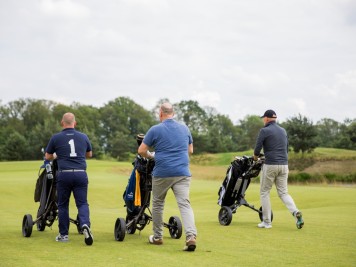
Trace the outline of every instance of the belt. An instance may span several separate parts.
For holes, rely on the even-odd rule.
[[[84,172],[87,170],[79,169],[67,169],[63,170],[58,171],[60,172]]]

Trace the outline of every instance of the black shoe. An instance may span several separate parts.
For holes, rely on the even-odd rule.
[[[86,245],[92,245],[93,243],[93,236],[90,229],[88,225],[84,224],[82,227],[82,230],[85,237],[85,241]]]

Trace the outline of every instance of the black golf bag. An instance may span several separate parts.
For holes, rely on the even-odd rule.
[[[134,167],[132,171],[129,179],[128,184],[124,192],[123,197],[127,211],[127,217],[132,217],[138,214],[142,206],[149,206],[150,200],[150,193],[152,189],[152,171],[154,167],[154,160],[150,160],[137,155],[135,160],[133,164]]]
[[[22,223],[22,233],[24,237],[30,237],[32,233],[33,224],[37,224],[37,231],[44,231],[46,226],[51,227],[57,218],[58,213],[57,198],[56,181],[58,169],[57,160],[51,161],[46,161],[40,168],[38,177],[35,188],[34,195],[34,201],[39,203],[39,207],[37,213],[36,219],[33,221],[31,213],[24,215]],[[76,221],[70,218],[70,222],[75,224],[79,233],[83,233],[82,232],[79,225],[78,215]]]
[[[126,219],[121,218],[117,218],[114,229],[114,236],[116,241],[123,241],[125,237],[125,233],[134,234],[138,230],[140,231],[144,229],[146,225],[152,221],[152,214],[149,208],[152,188],[152,172],[155,165],[154,159],[148,159],[141,156],[137,155],[133,163],[133,169],[129,178],[128,183],[124,192],[123,197],[126,209]],[[182,234],[182,224],[178,216],[171,216],[168,223],[163,223],[164,227],[168,228],[172,238],[179,239]],[[139,134],[136,138],[139,147],[144,137],[144,134]]]
[[[248,203],[245,198],[245,193],[249,186],[252,178],[257,177],[259,174],[264,163],[264,157],[260,157],[257,161],[253,161],[253,157],[242,156],[244,157],[236,157],[227,170],[225,178],[218,192],[218,203],[221,207],[219,214],[219,221],[221,225],[229,225],[231,222],[233,213],[236,213],[237,208],[243,205],[258,212],[261,222],[262,220],[262,207],[258,210]]]

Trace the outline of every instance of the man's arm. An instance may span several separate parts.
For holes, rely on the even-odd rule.
[[[46,152],[45,155],[45,159],[47,160],[51,160],[55,159],[54,154],[50,154]]]
[[[254,155],[253,157],[255,161],[257,160],[263,147],[263,142],[264,136],[262,130],[260,130],[260,131],[257,138],[256,143],[254,150]]]
[[[188,148],[188,152],[189,154],[193,154],[193,143],[192,143],[190,144],[189,144]]]
[[[138,149],[138,154],[145,158],[153,158],[153,157],[151,153],[148,153],[148,151],[149,147],[143,142],[142,142]]]
[[[86,151],[86,158],[91,158],[92,156],[92,151],[88,151],[87,153]]]

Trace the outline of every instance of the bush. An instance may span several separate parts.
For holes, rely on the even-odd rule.
[[[301,158],[293,158],[289,159],[289,169],[292,170],[296,170],[301,171],[311,166],[315,163],[315,159],[313,157],[309,157],[305,158],[303,157],[299,157]]]
[[[301,173],[290,173],[289,176],[288,181],[291,183],[319,183],[323,182],[330,183],[356,183],[356,173],[348,174],[345,175],[343,174],[328,173],[322,174],[311,174],[303,172],[299,172]]]
[[[309,173],[301,172],[299,173],[293,174],[289,174],[289,182],[303,182],[301,183],[310,182],[308,181],[312,180],[312,176]]]

